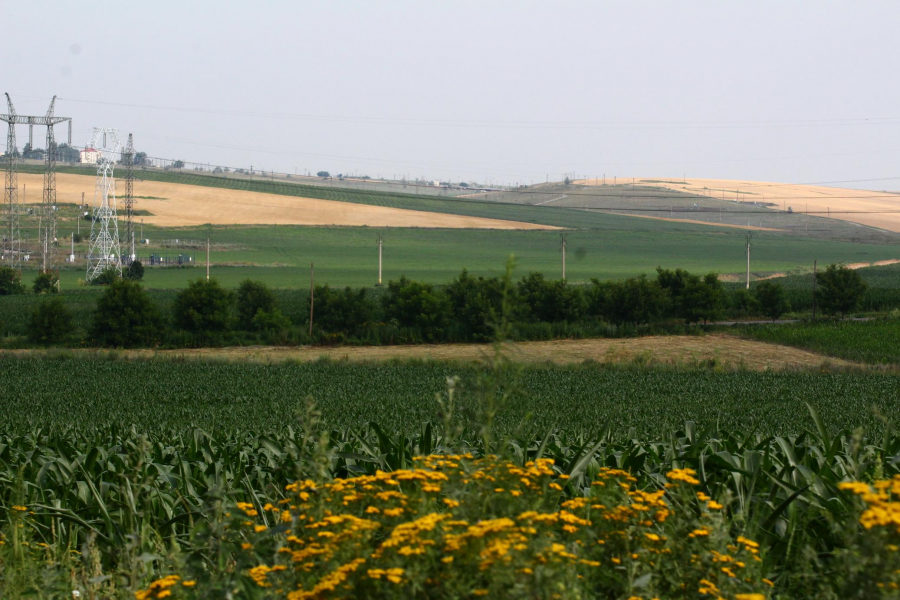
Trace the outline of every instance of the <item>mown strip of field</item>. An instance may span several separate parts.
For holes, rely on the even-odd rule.
[[[861,365],[787,346],[762,342],[721,333],[705,335],[699,329],[696,335],[648,335],[633,337],[553,340],[520,342],[509,348],[510,355],[519,363],[542,365],[573,365],[588,362],[600,365],[665,366],[680,368],[700,367],[727,370],[785,370],[817,368],[860,369]],[[312,346],[239,346],[173,349],[169,350],[145,349],[116,350],[127,358],[154,358],[238,361],[260,363],[306,362],[323,359],[361,363],[380,363],[415,360],[426,361],[476,362],[491,354],[492,346],[486,343],[445,343],[441,344]],[[16,356],[36,356],[53,355],[57,350],[20,349],[8,351]],[[78,357],[106,356],[109,351],[93,349],[71,349]]]
[[[373,421],[390,430],[418,431],[424,421],[441,422],[437,395],[446,390],[448,377],[461,376],[461,390],[475,378],[473,366],[443,363],[348,364],[324,362],[275,365],[156,360],[36,359],[0,357],[0,384],[5,391],[0,402],[0,430],[11,433],[33,425],[70,425],[87,429],[99,424],[135,427],[140,431],[185,431],[197,426],[212,431],[276,431],[298,423],[306,396],[315,398],[328,428],[358,427]],[[546,431],[555,425],[567,431],[595,432],[608,426],[615,436],[658,435],[665,430],[683,427],[685,421],[696,421],[699,427],[718,425],[727,429],[766,434],[798,434],[810,425],[804,401],[814,406],[830,428],[864,427],[872,434],[884,428],[883,416],[900,422],[900,379],[889,375],[801,372],[714,372],[698,370],[608,369],[584,365],[579,367],[524,367],[517,381],[522,392],[496,416],[497,431],[511,432],[524,423],[530,429]],[[457,416],[475,415],[474,394],[458,394]]]

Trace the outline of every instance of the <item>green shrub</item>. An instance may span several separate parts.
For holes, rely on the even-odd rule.
[[[19,272],[9,267],[0,267],[0,296],[21,294],[25,293],[25,288],[21,282],[21,276]]]
[[[404,276],[397,282],[391,281],[388,285],[388,294],[382,299],[386,318],[395,321],[400,327],[414,327],[420,329],[427,340],[432,341],[439,339],[450,319],[450,303],[446,295],[436,291],[432,285],[407,280]]]
[[[281,313],[276,307],[270,311],[259,310],[252,321],[253,328],[262,331],[285,331],[291,328],[291,322],[289,318]]]
[[[348,287],[342,290],[334,290],[326,286],[316,286],[314,294],[314,313],[313,317],[314,325],[317,329],[331,333],[345,333],[351,335],[360,331],[372,319],[373,307],[367,296],[367,290],[363,288],[355,290]]]
[[[744,316],[757,313],[760,309],[759,304],[756,297],[747,290],[742,288],[733,291],[727,295],[727,303],[731,312]]]
[[[817,286],[816,297],[819,305],[826,314],[840,314],[843,320],[846,313],[855,309],[865,293],[867,286],[858,272],[843,265],[831,264],[822,272],[817,273],[816,278]]]
[[[133,260],[123,274],[126,279],[133,281],[141,281],[144,275],[145,269],[142,264],[140,260]]]
[[[610,309],[610,301],[613,290],[619,283],[608,281],[601,281],[592,277],[591,282],[585,291],[585,295],[586,313],[591,316],[609,319]]]
[[[116,278],[97,302],[91,329],[91,336],[95,342],[102,346],[119,347],[131,347],[152,344],[159,328],[159,315],[154,305],[138,283]]]
[[[715,318],[722,312],[724,291],[715,273],[710,273],[702,277],[690,273],[683,269],[670,270],[657,268],[657,284],[666,294],[668,298],[668,313],[673,316],[685,319],[686,323],[706,322]]]
[[[31,313],[27,328],[29,340],[35,343],[46,345],[60,342],[70,335],[73,329],[72,315],[62,300],[58,297],[53,297],[40,303]]]
[[[173,312],[176,325],[185,330],[198,333],[207,333],[222,332],[229,329],[232,319],[232,310],[234,302],[234,294],[221,286],[215,278],[209,280],[201,279],[190,281],[187,288],[180,292],[177,296],[174,303]]]
[[[236,293],[237,315],[238,325],[243,329],[248,330],[256,328],[254,322],[258,312],[269,313],[275,310],[276,302],[274,294],[264,283],[247,279],[240,283]]]
[[[464,268],[460,275],[449,284],[445,290],[449,300],[454,320],[467,329],[476,340],[482,340],[489,339],[492,332],[491,325],[500,313],[503,294],[503,283],[497,278],[472,277]]]
[[[120,272],[114,267],[108,267],[95,276],[94,278],[90,280],[90,285],[110,285],[119,279],[120,279]]]
[[[58,278],[54,273],[47,271],[43,271],[35,278],[33,286],[33,290],[35,294],[56,294],[59,290],[58,286],[59,282]]]
[[[531,273],[518,283],[517,291],[521,306],[527,318],[543,322],[567,322],[576,321],[584,315],[586,307],[585,299],[580,287],[568,285],[564,280],[547,281],[541,273]]]
[[[759,307],[763,314],[774,321],[789,309],[784,290],[782,286],[776,283],[769,281],[762,281],[757,284],[754,289],[754,295]]]
[[[723,289],[716,273],[709,273],[701,277],[692,275],[688,281],[687,286],[681,291],[680,303],[682,316],[688,324],[701,321],[705,323],[715,319],[721,314],[723,303]]]
[[[606,312],[605,317],[612,323],[637,325],[650,322],[658,319],[662,316],[667,305],[667,298],[665,293],[656,281],[648,280],[646,276],[642,275],[636,278],[630,278],[622,282],[616,282],[608,285],[605,296]]]

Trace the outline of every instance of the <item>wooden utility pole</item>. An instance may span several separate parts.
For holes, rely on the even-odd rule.
[[[206,265],[206,278],[208,282],[210,278],[210,243],[209,232],[207,235],[207,242]]]
[[[746,289],[750,290],[750,253],[751,241],[752,233],[748,232],[746,239],[747,264],[746,275]]]
[[[562,278],[565,282],[566,278],[566,257],[567,237],[567,233],[561,233],[561,238],[560,247],[562,255]]]
[[[817,310],[816,301],[817,274],[817,260],[814,260],[814,266],[813,289],[813,321],[816,317],[816,308]]]
[[[382,285],[382,258],[383,240],[383,236],[380,232],[377,236],[378,256],[378,276],[377,285],[380,286]]]
[[[314,308],[314,265],[315,264],[311,263],[310,268],[310,309],[309,328],[309,332],[310,338],[312,335],[313,326]]]

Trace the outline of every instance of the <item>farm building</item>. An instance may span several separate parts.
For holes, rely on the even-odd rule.
[[[93,148],[84,148],[80,153],[80,162],[90,164],[96,164],[100,157],[100,152]]]

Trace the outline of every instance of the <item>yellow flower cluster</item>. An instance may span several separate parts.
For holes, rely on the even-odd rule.
[[[876,480],[871,487],[863,482],[844,482],[839,484],[839,489],[850,492],[860,497],[867,507],[861,515],[859,521],[866,530],[878,527],[889,528],[900,534],[900,475],[895,475],[891,480]]]
[[[136,600],[147,600],[168,598],[172,596],[172,588],[177,585],[181,578],[177,575],[170,575],[153,581],[147,589],[135,592]],[[187,581],[182,581],[180,584],[186,588],[191,588],[197,583],[191,579]]]
[[[310,598],[406,596],[427,593],[438,595],[500,595],[516,585],[531,595],[553,597],[561,589],[578,589],[578,595],[627,597],[628,580],[650,572],[657,596],[666,597],[691,589],[716,597],[731,597],[763,587],[755,563],[758,545],[751,540],[711,534],[725,529],[722,505],[690,487],[700,483],[690,468],[668,472],[669,484],[660,489],[636,489],[637,480],[625,470],[602,467],[583,495],[565,496],[560,490],[574,491],[567,477],[558,473],[552,460],[542,459],[517,463],[491,456],[479,460],[467,455],[416,457],[411,468],[326,482],[300,481],[287,486],[287,497],[275,504],[238,503],[227,529],[241,549],[241,573],[268,595],[298,600]],[[690,511],[675,510],[685,493],[697,503]],[[666,578],[676,573],[684,579],[666,585]],[[687,554],[677,551],[688,540],[692,548]]]
[[[670,471],[666,474],[667,479],[671,481],[680,481],[694,485],[700,485],[701,482],[696,478],[696,471],[688,468],[678,469]]]

